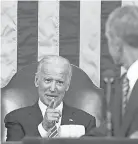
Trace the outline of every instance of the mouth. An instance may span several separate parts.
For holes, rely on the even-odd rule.
[[[45,96],[51,98],[55,98],[59,96],[52,94],[51,94],[45,94]]]

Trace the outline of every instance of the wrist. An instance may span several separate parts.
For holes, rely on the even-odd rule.
[[[53,123],[47,122],[42,121],[42,126],[47,132],[53,127]]]

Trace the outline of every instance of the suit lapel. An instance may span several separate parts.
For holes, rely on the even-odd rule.
[[[42,115],[41,111],[38,105],[38,102],[32,106],[32,110],[29,114],[29,118],[32,123],[33,123],[32,127],[32,131],[34,136],[40,136],[40,134],[38,130],[38,126],[42,121],[43,118]]]
[[[61,125],[66,125],[73,124],[77,123],[75,121],[75,113],[72,108],[68,106],[63,102],[63,107],[62,116]]]
[[[114,134],[115,136],[119,136],[120,134],[119,135],[120,130],[121,118],[121,112],[122,100],[121,95],[122,97],[122,91],[121,82],[120,84],[121,80],[119,79],[117,79],[115,85],[115,94],[113,98],[113,100],[111,106],[112,104],[112,118],[113,124]]]
[[[126,108],[126,112],[123,119],[121,130],[121,135],[124,136],[125,136],[126,133],[129,127],[129,125],[133,119],[133,117],[135,110],[138,106],[138,79],[134,87],[130,96],[130,98]]]

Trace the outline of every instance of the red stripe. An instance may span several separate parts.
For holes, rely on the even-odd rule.
[[[80,43],[80,1],[60,1],[60,12],[59,16],[60,16],[59,35],[60,33],[59,40],[59,55],[64,57],[68,59],[71,63],[77,66],[79,66],[79,61]]]
[[[108,17],[111,12],[116,8],[121,6],[121,1],[101,1],[101,49],[100,66],[100,87],[104,89],[106,93],[106,86],[105,84],[102,76],[105,71],[105,70],[109,69],[114,71],[116,76],[116,77],[120,77],[120,74],[121,68],[116,66],[113,61],[112,58],[109,53],[107,40],[105,36],[105,24]],[[104,117],[106,113],[105,110],[107,109],[103,108],[102,111],[103,109],[103,115]],[[110,96],[114,96],[114,93],[115,95],[114,89],[113,90],[112,88],[112,95]],[[116,87],[115,86],[115,84],[113,84],[113,88]],[[112,97],[111,98],[112,100]]]
[[[18,42],[17,45],[17,70],[21,69],[21,68],[34,62],[37,62],[38,56],[38,2],[36,1],[19,1],[18,4],[18,14],[17,25],[18,23],[17,32],[18,32],[17,35]]]
[[[121,1],[101,1],[101,56],[100,71],[101,79],[100,77],[101,82],[100,83],[100,87],[103,88],[105,87],[104,84],[102,77],[102,73],[106,70],[108,69],[112,69],[115,73],[115,74],[118,78],[120,75],[120,71],[121,71],[120,67],[117,67],[114,63],[109,53],[107,40],[105,36],[105,24],[109,14],[116,8],[120,6],[121,6]]]

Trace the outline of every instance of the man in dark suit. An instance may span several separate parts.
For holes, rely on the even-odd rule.
[[[96,126],[95,118],[89,114],[83,111],[66,105],[63,101],[64,96],[69,87],[71,78],[72,72],[71,66],[68,60],[62,57],[58,56],[50,55],[51,56],[46,56],[40,61],[35,78],[35,85],[38,89],[39,99],[37,103],[32,106],[27,107],[15,110],[6,115],[5,120],[5,126],[7,129],[7,141],[19,141],[26,137],[33,136],[50,137],[48,138],[57,137],[79,137],[83,135],[88,133],[90,130]]]
[[[112,114],[113,128],[114,136],[123,137],[138,138],[138,7],[133,5],[134,6],[124,6],[116,9],[110,14],[106,24],[106,36],[108,40],[109,50],[110,53],[116,65],[122,66],[126,69],[127,73],[121,78],[122,80],[117,82],[116,89],[116,96],[115,94],[114,99],[112,102]]]

